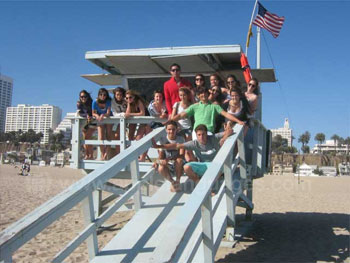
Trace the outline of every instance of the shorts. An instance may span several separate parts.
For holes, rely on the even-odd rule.
[[[212,162],[190,162],[185,165],[187,165],[191,167],[194,173],[195,173],[200,177],[202,177],[208,168],[211,163]]]

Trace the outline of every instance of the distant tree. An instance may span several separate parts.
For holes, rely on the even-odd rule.
[[[333,134],[335,135],[332,135],[331,139],[334,141],[335,151],[335,155],[337,152],[337,146],[339,142],[340,136],[337,135],[337,134]]]
[[[287,148],[288,148],[288,144],[287,139],[282,138],[282,136],[281,135],[277,135],[273,137],[271,145],[272,152],[273,152],[277,154],[281,154],[282,152],[286,152]]]
[[[303,145],[305,146],[302,146],[301,150],[302,150],[304,154],[307,153],[311,152],[310,151],[310,147],[307,145]]]
[[[49,132],[49,145],[50,149],[56,152],[59,152],[63,150],[64,148],[63,142],[62,141],[64,137],[64,135],[62,131],[61,131],[58,133],[53,133],[51,129]]]
[[[349,155],[350,141],[350,137],[349,136],[345,138],[344,141],[344,145],[345,143],[347,147],[346,148],[346,155]]]
[[[321,154],[321,146],[320,146],[325,140],[325,134],[323,133],[317,133],[314,138],[317,142],[318,140],[318,145],[319,151]]]
[[[308,142],[309,143],[311,135],[307,130],[306,132],[305,132],[299,136],[298,141],[300,143],[302,143],[302,148],[301,148],[304,153],[307,153],[303,150],[307,149],[304,147],[307,146]],[[309,150],[308,151],[309,153]]]

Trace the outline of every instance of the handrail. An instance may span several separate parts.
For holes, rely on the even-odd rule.
[[[81,157],[81,145],[87,144],[88,145],[120,145],[120,152],[126,149],[130,142],[126,138],[126,128],[127,124],[149,124],[153,122],[159,122],[163,123],[168,120],[150,116],[134,116],[126,118],[122,116],[111,116],[102,120],[100,123],[105,124],[120,124],[120,140],[83,140],[81,133],[83,125],[87,124],[86,123],[87,119],[79,116],[75,116],[73,117],[69,117],[72,123],[72,136],[71,143],[72,147],[71,166],[73,168],[82,168]]]
[[[179,213],[168,229],[173,229],[164,235],[163,240],[154,252],[155,258],[152,259],[152,262],[167,262],[178,261],[181,253],[180,248],[183,248],[184,236],[189,229],[197,213],[201,210],[202,214],[203,235],[204,251],[205,257],[209,262],[213,262],[215,256],[213,249],[214,243],[213,236],[212,221],[213,213],[211,205],[211,190],[220,173],[223,166],[224,168],[226,189],[230,190],[226,192],[227,196],[232,202],[234,189],[233,191],[231,166],[233,157],[234,148],[237,142],[238,143],[239,157],[241,159],[240,166],[241,171],[245,169],[244,164],[243,130],[243,126],[239,125],[235,125],[234,130],[234,135],[228,138],[223,145],[190,196],[188,200],[179,212]],[[231,211],[228,210],[228,218],[232,217]],[[165,242],[171,239],[171,242]]]
[[[138,156],[148,149],[152,144],[152,140],[156,139],[165,134],[165,128],[158,128],[106,163],[105,165],[101,166],[56,196],[16,222],[0,233],[0,260],[11,261],[12,255],[15,251],[68,211],[77,204],[91,195],[93,191],[97,189],[129,164],[133,167],[133,163],[137,164],[137,160]],[[105,213],[100,216],[105,216]]]

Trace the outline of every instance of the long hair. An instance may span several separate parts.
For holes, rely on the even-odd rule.
[[[81,90],[79,93],[79,99],[78,104],[82,104],[84,105],[92,107],[91,106],[92,102],[92,98],[90,93],[85,90]],[[82,93],[87,97],[87,99],[85,103],[83,103],[80,97]]]
[[[240,87],[241,85],[240,81],[237,79],[235,75],[231,74],[230,74],[226,77],[225,86],[227,89],[231,89],[230,88],[228,85],[227,81],[230,77],[231,78],[235,81],[235,84],[236,82],[235,87]]]
[[[127,90],[126,93],[126,95],[129,95],[134,97],[134,99],[132,103],[130,103],[131,109],[132,112],[136,112],[137,109],[136,108],[139,101],[144,105],[145,109],[147,109],[148,104],[144,98],[137,92],[133,90]]]
[[[98,92],[97,102],[103,104],[104,104],[109,100],[111,100],[111,98],[108,91],[106,91],[108,90],[104,88],[100,88]],[[106,95],[106,96],[105,100],[103,100],[99,99],[99,95],[102,93],[105,93]]]
[[[259,81],[258,82],[257,78],[253,78],[249,81],[253,81],[252,80],[256,83],[256,86],[253,92],[254,94],[259,95],[260,94]]]

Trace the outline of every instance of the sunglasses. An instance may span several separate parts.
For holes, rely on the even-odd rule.
[[[176,68],[177,69],[171,69],[171,72],[180,72],[180,69]]]
[[[100,93],[99,96],[103,96],[107,97],[107,94],[105,93]]]
[[[203,81],[203,79],[201,78],[197,78],[194,80],[199,81]]]
[[[81,96],[79,97],[81,98],[87,98],[87,96],[85,95]]]
[[[212,89],[212,92],[218,92],[220,90],[216,89]]]
[[[228,84],[232,84],[236,82],[234,81],[227,81]]]
[[[131,96],[127,96],[125,97],[128,101],[128,99],[133,99],[135,97]]]
[[[248,86],[255,87],[257,86],[254,84],[249,83]]]

